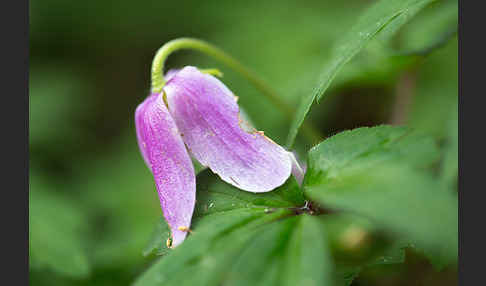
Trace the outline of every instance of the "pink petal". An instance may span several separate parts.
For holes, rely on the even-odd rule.
[[[176,246],[182,242],[185,238],[189,229],[195,204],[195,194],[196,190],[195,181],[195,175],[192,162],[187,152],[181,137],[173,119],[167,109],[160,94],[152,94],[141,104],[137,107],[135,118],[138,142],[144,159],[151,170],[153,174],[155,181],[164,216],[170,226],[172,234],[172,245]]]
[[[137,108],[135,114],[135,119],[137,139],[140,151],[145,162],[149,169],[151,169],[151,165],[148,158],[147,152],[147,148],[145,148],[144,144],[145,144],[143,139],[142,128],[144,119],[144,115],[146,114],[147,105],[148,106],[156,99],[157,95],[158,94],[150,94]]]
[[[292,153],[294,152],[289,152],[289,155],[291,159],[292,165],[292,174],[295,178],[299,185],[300,186],[301,186],[304,178],[305,172],[305,171],[298,162],[296,154]]]
[[[263,132],[249,132],[242,129],[240,125],[239,110],[237,99],[227,87],[216,78],[210,75],[202,73],[194,67],[185,67],[172,77],[164,88],[170,112],[173,116],[186,144],[193,155],[200,163],[207,166],[223,180],[243,190],[254,192],[263,192],[270,191],[284,183],[290,175],[291,169],[291,159],[287,151],[263,135]]]

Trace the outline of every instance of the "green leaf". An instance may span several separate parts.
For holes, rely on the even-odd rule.
[[[440,184],[427,176],[422,175],[407,168],[399,167],[392,164],[385,164],[368,171],[363,170],[342,175],[321,185],[309,188],[307,194],[327,207],[352,212],[366,216],[384,228],[399,235],[406,236],[419,247],[430,249],[432,255],[441,257],[448,261],[452,262],[457,259],[457,198],[443,191]]]
[[[425,249],[429,256],[445,262],[454,262],[457,258],[457,197],[443,190],[442,184],[423,171],[423,165],[436,160],[436,150],[421,136],[417,136],[403,128],[383,126],[372,128],[361,128],[339,134],[325,141],[312,149],[309,155],[309,175],[305,179],[305,194],[326,208],[348,212],[364,216],[391,234],[406,238],[420,248]]]
[[[170,230],[168,225],[166,221],[161,218],[157,224],[151,236],[149,243],[143,251],[143,255],[146,256],[153,254],[158,256],[167,254],[169,251],[166,244],[162,240],[170,237]]]
[[[282,276],[281,285],[334,285],[333,272],[333,263],[331,257],[328,243],[326,238],[327,236],[321,222],[317,217],[307,215],[303,215],[298,218],[298,224],[294,227],[291,239],[286,250],[287,254],[285,260],[285,267]]]
[[[224,182],[217,176],[207,169],[199,173],[197,177],[197,182],[196,205],[193,225],[198,223],[198,218],[202,217],[206,215],[222,213],[233,210],[242,209],[251,209],[256,208],[264,211],[268,213],[274,211],[279,208],[289,208],[303,206],[305,203],[302,191],[293,177],[289,178],[285,184],[271,192],[255,194],[243,191]],[[164,255],[168,250],[165,241],[167,239],[169,231],[166,223],[162,217],[161,222],[157,223],[150,241],[144,252],[147,256],[151,253],[158,255]]]
[[[256,234],[246,246],[234,263],[224,281],[224,285],[332,285],[332,263],[324,231],[321,224],[317,218],[305,215],[294,217],[268,225]]]
[[[386,125],[371,128],[365,127],[342,132],[324,141],[310,150],[308,160],[308,168],[304,180],[304,185],[306,186],[318,184],[337,177],[342,171],[356,169],[356,168],[365,169],[390,161],[398,161],[422,168],[428,167],[439,159],[440,154],[434,141],[430,138],[419,133],[403,127],[394,127]]]
[[[191,157],[192,162],[194,167],[195,173],[198,174],[202,171],[206,169],[207,167],[204,166],[198,162],[195,158]]]
[[[303,98],[291,126],[287,142],[288,147],[292,146],[298,131],[311,107],[315,99],[321,100],[325,92],[340,69],[365,47],[380,31],[384,31],[387,38],[391,36],[417,13],[429,4],[435,0],[383,0],[376,3],[363,14],[349,32],[342,37],[340,41],[335,44],[331,58],[327,61],[324,69],[319,77],[319,83],[316,89],[311,93]]]
[[[284,185],[271,192],[261,193],[252,193],[244,191],[222,181],[219,177],[215,175],[209,170],[205,170],[198,174],[197,179],[196,209],[195,214],[196,217],[228,210],[232,210],[242,208],[255,208],[253,207],[265,208],[270,211],[274,208],[279,208],[303,206],[305,203],[303,193],[292,175]]]
[[[184,243],[166,254],[136,281],[136,285],[249,285],[292,285],[296,281],[306,281],[312,285],[327,284],[331,279],[332,262],[324,230],[318,219],[305,215],[295,216],[304,204],[302,192],[292,177],[283,186],[272,192],[257,194],[242,191],[222,181],[208,169],[198,175],[197,205],[192,224],[192,231]],[[154,244],[161,245],[166,238],[162,230],[157,232],[160,240]],[[157,250],[156,246],[149,251]]]
[[[181,282],[188,285],[216,285],[227,284],[242,283],[241,279],[231,280],[232,270],[239,257],[243,256],[248,246],[256,242],[261,251],[260,256],[263,261],[265,258],[265,254],[279,241],[274,239],[268,239],[269,236],[277,238],[277,234],[281,233],[288,223],[286,220],[275,222],[274,221],[288,214],[285,210],[279,212],[263,216],[253,222],[242,227],[233,229],[229,232],[222,234],[215,240],[206,254],[193,262],[198,266],[194,271],[194,278],[172,280],[177,284]],[[250,260],[238,260],[246,266],[243,266],[249,273],[262,271],[261,267],[257,269],[253,266],[259,262],[255,262],[255,257],[251,255]],[[237,272],[245,271],[238,267]],[[243,279],[249,280],[247,276]]]
[[[73,201],[59,194],[54,193],[50,188],[56,188],[54,185],[31,173],[30,178],[29,203],[29,264],[31,268],[41,271],[48,269],[64,276],[75,278],[86,278],[90,273],[90,266],[84,243],[83,237],[88,227],[85,215]]]
[[[255,233],[255,229],[288,214],[288,211],[282,210],[267,214],[263,209],[252,209],[241,209],[219,212],[204,216],[193,226],[194,230],[183,243],[161,259],[156,263],[136,281],[135,285],[181,285],[194,283],[190,279],[197,279],[199,285],[209,285],[211,280],[220,279],[229,264],[224,261],[233,258],[243,246]],[[203,276],[194,275],[195,272],[199,273]]]
[[[332,285],[332,263],[322,225],[317,218],[306,215],[288,217],[291,212],[284,210],[279,210],[269,214],[261,210],[250,212],[242,209],[213,214],[203,217],[191,236],[184,243],[169,254],[163,257],[136,281],[136,285],[283,285],[297,285],[305,280],[306,285]],[[224,230],[218,232],[215,227],[220,226],[220,221],[227,220],[235,220],[235,224],[225,225]]]
[[[252,237],[242,250],[240,255],[235,260],[224,280],[224,285],[266,285],[270,284],[277,285],[281,285],[278,282],[281,277],[283,253],[288,243],[292,230],[296,225],[297,221],[296,216],[288,219],[266,226]],[[263,278],[269,266],[276,266],[277,277],[273,277],[273,282]]]

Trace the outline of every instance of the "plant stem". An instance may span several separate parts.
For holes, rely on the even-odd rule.
[[[243,65],[235,59],[220,49],[207,42],[201,40],[189,38],[179,38],[168,42],[161,47],[157,52],[153,60],[151,73],[152,85],[152,92],[157,94],[161,92],[166,82],[163,75],[165,62],[169,55],[178,50],[185,49],[190,49],[199,51],[221,62],[242,75],[245,78],[256,88],[266,96],[278,109],[284,113],[290,122],[293,118],[295,110],[278,96],[276,92],[265,82],[261,79],[257,77],[255,73]],[[303,132],[312,143],[317,143],[322,137],[319,131],[307,124],[303,124]]]

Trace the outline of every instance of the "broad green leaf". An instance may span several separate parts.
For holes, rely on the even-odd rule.
[[[254,194],[249,192],[243,191],[224,182],[216,175],[209,170],[204,170],[199,173],[197,177],[196,209],[194,215],[194,223],[197,224],[198,218],[211,214],[223,213],[229,210],[258,208],[268,213],[272,212],[279,208],[290,208],[303,206],[305,203],[302,191],[293,177],[289,178],[285,184],[271,192]],[[162,222],[157,223],[150,241],[144,252],[148,255],[153,252],[158,255],[165,254],[168,250],[165,241],[168,237],[169,231],[166,223],[161,218]]]
[[[394,127],[386,125],[371,128],[365,127],[343,132],[327,139],[309,151],[308,164],[308,168],[304,180],[304,185],[307,186],[322,183],[339,177],[343,170],[347,171],[357,169],[368,169],[386,162],[393,161],[398,161],[418,167],[428,167],[439,159],[439,153],[435,142],[430,138],[419,133],[403,127]]]
[[[249,193],[238,189],[222,181],[208,169],[200,172],[197,177],[198,187],[196,198],[196,207],[192,227],[194,231],[184,243],[174,251],[170,251],[168,256],[163,259],[176,260],[185,254],[177,254],[179,249],[195,248],[202,249],[211,247],[210,240],[217,240],[218,230],[226,224],[234,224],[234,228],[224,229],[223,233],[230,233],[234,230],[263,215],[277,215],[283,211],[277,208],[286,208],[304,205],[302,193],[295,180],[291,178],[282,186],[273,192],[260,194]],[[165,243],[168,236],[168,232],[163,223],[158,225],[147,251],[161,254],[168,252]],[[231,239],[227,244],[236,247],[228,250],[224,258],[204,258],[207,259],[228,259],[232,257],[231,253],[240,251],[235,241],[239,240],[244,243],[247,236],[251,233],[251,229],[246,229],[247,233],[238,234],[236,239]],[[178,281],[175,277],[180,274],[180,281],[186,281],[191,284],[187,275],[183,273],[174,273],[169,280],[163,280],[170,284],[173,281]],[[191,259],[195,259],[204,253],[189,250]],[[213,270],[213,276],[205,276],[208,281],[218,278]],[[205,267],[197,267],[191,271],[198,271]],[[224,235],[224,242],[229,239]],[[217,242],[225,247],[224,243]],[[198,242],[203,242],[200,246]]]
[[[90,265],[88,259],[86,246],[83,237],[86,233],[88,226],[85,215],[73,201],[55,192],[56,185],[47,182],[31,172],[30,180],[29,201],[29,264],[32,269],[43,271],[49,270],[64,276],[75,278],[86,278],[90,273]]]
[[[319,78],[319,83],[316,89],[303,98],[291,126],[287,142],[288,147],[292,146],[298,131],[311,107],[315,99],[321,100],[325,92],[340,69],[359,52],[369,42],[382,30],[390,37],[411,18],[434,0],[383,0],[376,3],[365,12],[347,34],[344,35],[335,45],[330,60],[326,61],[326,65]]]
[[[234,229],[230,232],[225,233],[216,239],[207,253],[191,263],[197,264],[197,268],[193,272],[192,277],[188,277],[181,279],[176,279],[172,280],[175,284],[192,285],[196,284],[201,285],[241,284],[241,282],[252,281],[248,277],[244,277],[244,281],[238,278],[231,281],[227,281],[233,272],[232,269],[236,269],[238,276],[240,272],[255,273],[261,272],[264,269],[253,267],[265,259],[265,255],[270,247],[270,250],[278,240],[273,239],[269,239],[269,237],[277,238],[287,226],[289,223],[285,220],[280,222],[270,223],[274,220],[285,214],[285,211],[278,214],[273,214],[269,216],[262,217],[254,223],[246,225],[243,227]],[[238,260],[239,257],[243,256],[248,247],[256,242],[261,251],[259,254],[260,261],[256,261],[256,256],[251,256],[249,260]],[[237,260],[245,266],[233,267]],[[257,275],[254,280],[259,280]],[[240,268],[246,268],[245,270]]]
[[[454,262],[457,258],[457,197],[443,190],[443,185],[424,171],[422,168],[437,160],[437,151],[429,139],[399,127],[381,126],[372,128],[361,128],[341,133],[324,141],[310,151],[308,169],[304,183],[306,195],[322,204],[323,207],[362,215],[391,233],[408,239],[408,242],[413,243],[427,252],[430,257],[447,262]]]
[[[135,285],[269,285],[297,285],[302,281],[309,285],[330,285],[333,280],[332,263],[324,231],[318,218],[306,215],[286,217],[292,212],[284,210],[279,210],[269,214],[259,210],[259,216],[247,217],[248,211],[242,209],[213,214],[203,217],[191,236],[180,246],[162,258],[154,265],[137,281]],[[238,223],[226,225],[223,231],[214,230],[220,225],[221,217],[231,214],[228,218]]]
[[[220,212],[207,215],[198,220],[191,235],[189,235],[185,242],[163,257],[138,279],[135,285],[190,285],[198,280],[198,285],[213,285],[211,281],[220,280],[229,264],[227,260],[231,260],[251,237],[258,233],[256,229],[283,216],[289,215],[289,211],[281,210],[271,213],[266,213],[263,209],[248,208]],[[197,263],[199,267],[187,267]],[[194,275],[195,271],[201,275]]]
[[[294,179],[290,178],[283,186],[272,192],[257,194],[242,191],[222,181],[208,169],[197,175],[198,188],[196,196],[197,205],[192,224],[192,231],[185,242],[165,255],[137,280],[136,285],[249,285],[292,285],[291,281],[306,281],[319,284],[332,280],[330,272],[332,264],[323,227],[316,218],[304,216],[295,216],[304,204],[302,193]],[[162,227],[158,234],[161,240],[154,239],[152,243],[162,244],[166,237],[160,234],[167,230]],[[155,246],[151,250],[159,251]]]
[[[390,231],[399,235],[405,235],[420,247],[426,248],[433,255],[442,257],[448,261],[455,261],[457,254],[457,198],[441,191],[442,185],[427,175],[415,170],[436,160],[437,154],[429,140],[401,128],[382,126],[373,128],[361,128],[339,134],[323,142],[311,150],[309,156],[309,170],[305,180],[305,193],[327,207],[351,212],[365,216]]]
[[[280,279],[279,281],[281,266],[282,262],[277,260],[273,260],[270,264],[266,266],[266,270],[263,274],[260,282],[259,285],[265,285],[263,286],[270,285],[280,285]]]
[[[280,285],[334,285],[333,264],[330,253],[329,247],[326,236],[326,231],[317,217],[306,215],[298,216],[298,221],[292,232],[292,236],[286,250],[285,267],[282,276],[282,280]]]
[[[261,193],[252,193],[244,191],[224,182],[209,170],[204,170],[197,177],[196,209],[195,216],[199,216],[223,211],[241,208],[251,208],[256,207],[265,208],[270,212],[272,208],[293,207],[303,206],[305,201],[301,190],[294,178],[290,177],[284,185],[271,192]]]
[[[197,205],[192,227],[193,231],[182,245],[163,257],[137,281],[137,285],[156,285],[161,283],[165,285],[189,285],[193,284],[206,285],[239,285],[246,282],[255,285],[294,285],[299,281],[318,285],[331,283],[335,279],[344,283],[351,281],[333,273],[330,246],[356,252],[364,259],[371,259],[381,253],[381,258],[387,255],[386,251],[377,252],[376,248],[386,242],[375,232],[384,226],[373,218],[363,219],[355,216],[351,219],[322,223],[322,219],[305,215],[286,217],[297,212],[304,203],[301,191],[293,178],[275,191],[262,194],[254,194],[242,191],[222,181],[208,169],[198,175]],[[306,188],[311,190],[336,179],[336,176],[350,176],[372,167],[395,162],[404,162],[419,169],[427,167],[438,159],[438,152],[433,141],[402,127],[381,126],[374,128],[362,128],[337,135],[317,146],[310,152],[308,173],[305,179]],[[158,245],[163,245],[167,234],[166,229],[161,228],[164,234],[153,240]],[[362,232],[366,233],[366,239],[362,241],[354,239]],[[327,214],[324,219],[336,216]],[[328,235],[332,243],[328,245]],[[318,197],[314,199],[323,203]],[[274,222],[275,218],[282,218]]]
[[[330,208],[356,213],[367,217],[385,229],[399,236],[404,236],[421,248],[427,249],[432,256],[440,257],[449,262],[454,262],[457,258],[457,198],[441,189],[442,185],[431,178],[404,167],[393,164],[383,164],[372,169],[349,172],[344,172],[340,175],[322,184],[308,188],[306,192],[310,197]]]
[[[296,226],[297,218],[293,216],[292,218],[277,222],[264,227],[256,233],[255,233],[235,260],[224,279],[224,285],[268,285],[271,281],[265,281],[265,274],[270,265],[278,267],[277,271],[278,275],[273,281],[272,285],[279,285],[278,280],[281,276],[283,253],[288,243],[292,230]]]
[[[236,260],[223,281],[224,285],[332,285],[332,262],[328,248],[325,233],[318,218],[304,215],[296,217],[292,217],[266,226],[253,236]]]

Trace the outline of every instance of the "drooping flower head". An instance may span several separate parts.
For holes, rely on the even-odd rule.
[[[172,245],[176,246],[184,240],[189,229],[195,203],[196,189],[195,174],[190,154],[203,165],[208,167],[224,181],[242,190],[252,192],[268,192],[283,184],[295,168],[293,155],[258,131],[249,131],[244,128],[239,113],[237,98],[221,81],[211,75],[203,73],[195,67],[188,66],[178,71],[169,71],[166,76],[167,81],[162,92],[151,94],[136,110],[136,121],[137,137],[143,158],[152,172],[154,177],[164,216],[170,227],[172,235]]]

